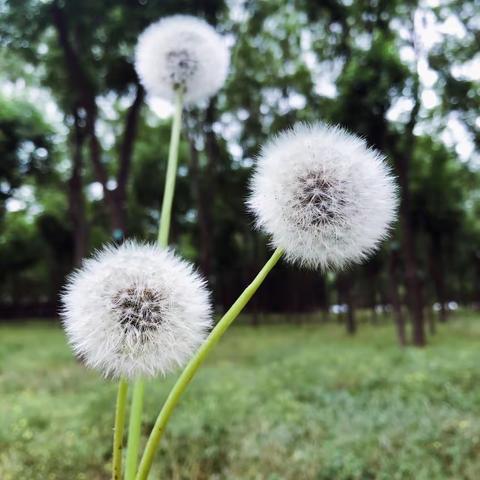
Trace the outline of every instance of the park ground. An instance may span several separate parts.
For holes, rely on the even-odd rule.
[[[169,426],[151,479],[310,480],[480,479],[480,316],[458,312],[447,324],[440,326],[425,349],[399,348],[391,325],[362,325],[357,336],[348,338],[339,324],[310,325],[271,325],[257,328],[237,325],[229,331],[187,391]],[[0,480],[108,480],[115,385],[86,370],[74,360],[58,323],[26,323],[0,326]],[[150,427],[175,376],[150,382],[146,392],[145,435]]]

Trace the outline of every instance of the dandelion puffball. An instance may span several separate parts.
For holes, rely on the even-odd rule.
[[[211,311],[208,292],[205,283],[189,264],[175,256],[172,252],[153,245],[136,243],[129,241],[118,247],[110,246],[97,253],[92,259],[86,260],[81,268],[71,275],[62,298],[63,303],[62,320],[69,340],[76,354],[89,366],[100,370],[105,376],[130,378],[165,374],[186,363],[204,340],[211,326]]]
[[[280,134],[263,148],[258,160],[251,184],[251,194],[247,204],[256,216],[258,226],[272,236],[273,246],[283,248],[288,260],[313,268],[341,268],[352,262],[359,262],[365,259],[387,235],[390,226],[396,215],[397,199],[395,183],[382,155],[376,151],[367,147],[363,140],[339,128],[319,123],[311,125],[301,124]]]
[[[135,67],[140,79],[148,92],[163,99],[173,100],[178,87],[183,89],[185,102],[190,103],[213,96],[223,85],[227,75],[229,64],[229,52],[224,40],[209,24],[202,20],[191,16],[181,15],[176,15],[162,19],[151,25],[140,35],[135,54]]]

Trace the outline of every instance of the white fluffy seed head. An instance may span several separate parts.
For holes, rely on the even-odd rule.
[[[274,246],[283,248],[288,260],[312,268],[342,268],[351,263],[360,262],[375,250],[381,240],[385,238],[396,215],[397,191],[395,183],[382,155],[366,146],[363,140],[339,128],[319,123],[313,125],[301,124],[280,134],[263,148],[258,160],[251,184],[251,194],[247,204],[256,217],[258,227],[271,235]]]
[[[109,246],[100,251],[91,259],[85,261],[83,267],[71,275],[62,298],[63,304],[62,319],[69,340],[77,356],[89,366],[102,372],[105,376],[133,378],[168,373],[187,362],[204,340],[212,324],[209,296],[205,283],[188,262],[179,259],[172,252],[154,245],[140,244],[130,241],[118,247]]]
[[[135,54],[135,67],[141,81],[149,93],[167,100],[172,100],[175,96],[175,92],[180,86],[184,91],[184,100],[188,103],[193,103],[199,100],[213,96],[224,84],[228,72],[229,62],[229,51],[223,39],[209,24],[202,20],[191,16],[181,15],[176,15],[162,19],[151,25],[140,35]]]

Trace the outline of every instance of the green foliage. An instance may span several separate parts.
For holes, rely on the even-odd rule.
[[[0,156],[1,160],[0,165],[0,215],[4,212],[6,200],[11,197],[15,190],[33,179],[41,183],[49,179],[53,172],[53,129],[46,124],[40,112],[32,105],[25,101],[10,100],[0,97]]]
[[[55,144],[55,135],[53,127],[48,125],[39,109],[29,102],[17,99],[0,98],[0,186],[0,273],[2,288],[1,301],[10,304],[20,300],[34,302],[41,298],[54,299],[66,273],[70,269],[72,248],[71,233],[65,223],[66,212],[65,201],[65,194],[62,190],[61,174],[58,169],[59,149]],[[25,198],[19,201],[24,204],[23,208],[7,211],[7,202],[18,194],[22,198],[22,191]]]
[[[77,129],[83,135],[81,177],[86,204],[84,218],[88,227],[83,254],[111,239],[112,210],[106,195],[95,198],[91,193],[101,180],[93,167],[85,109],[93,103],[98,107],[91,112],[101,144],[101,163],[111,184],[115,186],[128,117],[137,82],[131,62],[137,36],[152,20],[175,13],[190,13],[206,18],[232,42],[232,63],[227,85],[208,105],[186,109],[171,242],[206,273],[214,289],[216,304],[228,305],[267,257],[267,240],[253,231],[251,218],[244,206],[250,172],[261,144],[272,135],[296,122],[323,120],[348,127],[386,154],[398,175],[401,162],[411,163],[406,182],[411,192],[411,218],[401,222],[402,227],[411,223],[418,257],[415,268],[424,283],[425,303],[437,302],[441,296],[432,279],[432,258],[443,258],[444,299],[466,302],[478,301],[479,261],[479,174],[474,162],[462,162],[453,145],[443,143],[443,131],[450,118],[456,118],[478,146],[478,80],[461,73],[476,53],[478,33],[475,11],[477,4],[456,1],[430,8],[413,0],[343,2],[339,0],[323,2],[299,1],[242,2],[242,6],[218,0],[206,2],[179,1],[153,2],[14,0],[0,3],[4,21],[0,27],[2,82],[22,77],[28,86],[48,91],[63,115],[62,135],[55,136],[55,155],[50,155],[52,137],[41,115],[23,101],[0,102],[0,178],[15,186],[35,184],[34,200],[44,218],[34,220],[25,211],[24,239],[39,235],[43,246],[36,250],[36,262],[8,272],[20,287],[22,278],[37,272],[42,279],[56,271],[55,278],[72,267],[77,236],[69,194]],[[112,198],[121,198],[127,236],[155,239],[169,137],[169,120],[160,121],[146,108],[141,108],[125,193],[112,190]],[[318,278],[283,268],[274,274],[275,288],[256,306],[264,310],[301,309],[343,301],[333,276],[324,279],[322,302],[315,301]],[[399,254],[398,279],[401,302],[406,283],[403,268],[402,230],[399,226],[385,248],[365,266],[353,271],[360,307],[376,301],[390,303],[387,284],[392,251]],[[465,32],[463,36],[444,34],[429,52],[423,50],[423,38],[416,38],[423,15],[439,22],[454,18]],[[427,64],[439,80],[431,87],[441,100],[439,106],[430,110],[420,105],[417,117],[410,110],[425,89],[419,70],[425,71]],[[75,56],[63,43],[58,25],[59,13],[80,66],[71,67]],[[31,175],[25,176],[25,163],[17,154],[29,141],[37,144],[27,162]],[[411,105],[393,121],[390,115],[392,108],[402,104]],[[37,158],[41,142],[48,143],[48,162]],[[3,212],[0,197],[0,214],[15,224],[20,212]],[[51,288],[33,290],[53,301],[56,296]],[[1,124],[13,126],[3,141]],[[59,246],[68,250],[55,259]],[[86,79],[79,87],[79,71]]]
[[[462,313],[446,324],[427,350],[402,350],[395,345],[391,328],[386,326],[364,327],[356,339],[346,338],[339,326],[331,325],[278,326],[253,329],[241,326],[233,329],[221,343],[192,385],[170,424],[157,461],[154,477],[191,480],[208,478],[233,479],[378,480],[414,478],[420,480],[442,480],[446,478],[476,479],[480,470],[480,421],[476,413],[480,408],[478,393],[480,324],[478,315]],[[107,479],[110,457],[112,406],[115,396],[115,386],[86,371],[73,360],[61,331],[52,325],[1,326],[0,366],[0,388],[2,392],[0,435],[0,475],[2,480],[31,479]],[[175,378],[170,378],[151,382],[147,388],[145,422],[149,427]]]

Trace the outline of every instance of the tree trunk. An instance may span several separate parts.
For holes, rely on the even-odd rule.
[[[423,311],[423,301],[420,281],[418,276],[413,233],[410,226],[406,226],[409,223],[404,212],[402,216],[403,232],[403,251],[405,266],[405,280],[407,291],[408,302],[412,318],[412,341],[415,346],[425,346],[426,340]]]
[[[390,301],[392,308],[392,312],[397,332],[398,341],[401,346],[405,346],[407,343],[405,318],[403,312],[398,290],[398,274],[397,270],[398,256],[394,251],[391,255],[389,262],[389,283]]]
[[[400,204],[401,246],[405,270],[405,283],[407,291],[408,303],[412,319],[412,341],[415,346],[424,346],[426,342],[423,309],[422,287],[419,276],[415,242],[415,232],[412,224],[410,182],[410,166],[414,151],[416,139],[414,129],[421,103],[419,96],[419,79],[417,74],[413,88],[414,105],[403,135],[399,140],[401,142],[400,150],[396,156],[396,168],[398,180],[400,187]]]
[[[348,281],[346,288],[346,301],[348,309],[347,312],[346,322],[347,332],[349,335],[354,335],[357,330],[357,326],[355,314],[355,308],[354,295],[350,281]]]
[[[126,187],[133,148],[137,127],[139,112],[144,96],[143,88],[137,83],[137,92],[134,100],[127,115],[122,145],[120,150],[118,174],[116,192],[108,188],[108,173],[102,161],[102,149],[96,133],[97,108],[96,101],[96,94],[94,84],[83,67],[78,52],[73,44],[66,16],[59,1],[54,0],[50,6],[53,24],[57,32],[60,47],[62,51],[71,88],[72,94],[85,113],[85,131],[89,141],[90,156],[96,178],[102,185],[105,201],[110,218],[112,233],[115,240],[121,241],[125,235],[126,220],[125,215]]]
[[[426,318],[429,331],[430,335],[435,335],[436,333],[436,326],[435,317],[432,310],[430,306],[426,306],[425,313],[425,318]]]
[[[96,178],[102,185],[104,197],[109,213],[112,235],[115,241],[121,242],[123,240],[126,228],[124,211],[121,204],[117,199],[114,191],[108,188],[108,175],[101,159],[101,147],[96,134],[96,107],[90,106],[87,112],[87,117],[86,124],[89,137],[90,157]]]
[[[439,234],[434,232],[430,232],[430,241],[431,245],[430,254],[430,269],[434,285],[436,298],[439,305],[439,320],[443,323],[447,321],[448,317],[445,282],[445,273],[443,265],[443,257],[442,240]]]
[[[192,131],[189,134],[190,156],[190,172],[193,192],[196,203],[199,234],[199,240],[198,244],[199,252],[199,261],[200,269],[207,279],[211,273],[211,246],[210,223],[207,212],[208,208],[207,205],[208,201],[205,194],[200,177],[199,158],[199,153],[196,149]]]
[[[322,319],[324,322],[328,322],[330,317],[330,302],[328,284],[326,275],[323,275],[320,280],[320,284],[319,288],[320,290],[319,295],[322,314]]]
[[[72,173],[68,183],[69,213],[73,229],[73,241],[74,245],[73,260],[74,266],[79,267],[87,252],[88,234],[88,230],[85,212],[85,201],[83,191],[82,171],[83,167],[83,152],[84,136],[80,122],[78,112],[74,111],[74,135],[72,153]]]
[[[199,207],[201,207],[202,213],[202,219],[203,239],[202,243],[203,251],[202,259],[206,272],[211,273],[211,251],[213,236],[213,216],[212,211],[215,194],[217,177],[216,172],[216,167],[221,157],[221,153],[216,135],[213,128],[216,118],[216,99],[214,96],[210,101],[205,114],[205,118],[203,126],[206,159],[205,172],[205,177],[208,181],[204,185],[201,183]]]
[[[127,187],[131,169],[131,164],[133,153],[133,148],[137,133],[139,116],[145,95],[145,91],[141,85],[137,84],[135,97],[126,114],[125,123],[122,141],[119,153],[119,164],[117,176],[117,186],[113,194],[113,199],[117,213],[120,218],[118,228],[123,230],[117,230],[117,235],[121,240],[125,236],[127,212]]]
[[[338,279],[339,296],[346,305],[347,309],[345,317],[345,324],[348,335],[353,335],[357,332],[357,327],[355,311],[355,297],[352,284],[352,280],[349,274],[346,274]]]
[[[376,309],[377,303],[377,275],[376,266],[372,262],[366,266],[367,270],[368,286],[367,284],[368,292],[368,301],[370,309],[370,315],[371,321],[374,325],[378,323],[378,317]]]

